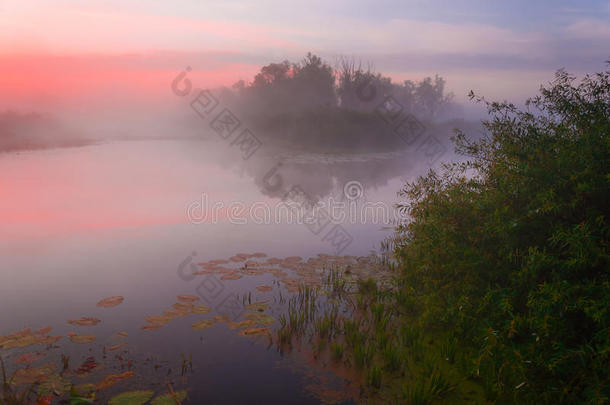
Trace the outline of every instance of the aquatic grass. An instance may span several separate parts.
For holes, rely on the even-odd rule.
[[[377,284],[374,279],[370,278],[369,278],[365,280],[359,280],[358,283],[358,291],[361,295],[369,297],[375,297],[377,296],[378,288]]]
[[[403,398],[407,404],[424,405],[433,403],[455,389],[456,385],[448,380],[442,372],[436,367],[431,373],[427,374],[425,371],[417,376],[415,380],[403,387]]]
[[[404,358],[401,349],[391,344],[388,344],[382,351],[382,353],[385,363],[386,368],[391,372],[396,372],[400,371],[403,367]]]
[[[366,377],[366,381],[367,385],[368,385],[374,389],[377,390],[381,388],[382,374],[381,369],[377,365],[373,365],[369,370]]]
[[[353,348],[357,344],[362,343],[364,336],[360,329],[362,324],[361,320],[355,320],[345,319],[343,324],[344,326],[345,339],[348,346]]]
[[[390,341],[390,336],[385,329],[380,329],[382,330],[376,330],[375,337],[376,346],[379,350],[383,350],[389,345]]]
[[[385,306],[383,302],[376,302],[378,303],[373,303],[370,308],[375,323],[377,323],[382,319],[383,319],[385,312]]]
[[[30,397],[34,392],[35,384],[31,384],[28,389],[20,392],[14,391],[12,387],[14,383],[14,374],[10,377],[7,376],[5,365],[3,358],[0,355],[0,363],[2,374],[2,390],[0,398],[0,404],[13,405],[26,405],[30,403]]]
[[[344,354],[344,350],[345,348],[343,343],[333,342],[332,345],[332,354],[334,361],[338,361],[342,360]]]
[[[450,337],[443,341],[440,347],[440,354],[442,358],[452,364],[455,362],[457,350],[457,341],[454,337]]]
[[[412,347],[420,341],[421,337],[421,332],[419,328],[412,326],[408,324],[404,324],[399,328],[401,343],[406,347]]]
[[[289,328],[283,327],[278,329],[276,333],[277,335],[277,339],[280,347],[283,347],[292,343],[292,332]]]
[[[403,386],[402,392],[403,394],[403,398],[407,404],[412,405],[427,405],[432,402],[433,396],[429,392],[425,383],[422,379],[418,379],[415,383],[413,383]]]
[[[358,342],[353,348],[353,352],[354,362],[358,368],[362,368],[369,364],[370,360],[372,356],[372,352],[367,344]]]
[[[342,297],[346,293],[346,289],[347,283],[343,276],[345,274],[335,267],[331,267],[328,272],[325,278],[324,288],[328,291],[331,296],[337,296]]]
[[[442,396],[453,390],[455,388],[455,384],[451,383],[440,370],[437,369],[429,375],[428,382],[428,386],[429,392],[433,395],[438,396]]]

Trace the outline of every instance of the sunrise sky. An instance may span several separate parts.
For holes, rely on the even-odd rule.
[[[333,64],[343,54],[373,63],[375,69],[398,80],[417,79],[438,73],[447,79],[447,85],[462,102],[470,89],[494,99],[513,99],[517,102],[535,93],[539,85],[552,79],[554,70],[564,67],[577,74],[600,71],[610,54],[610,2],[598,0],[568,1],[564,0],[542,1],[521,0],[506,2],[484,0],[450,1],[365,1],[357,0],[323,1],[149,1],[4,0],[0,4],[0,87],[3,95],[0,108],[41,110],[82,105],[83,100],[111,104],[116,100],[161,99],[169,96],[168,81],[187,65],[191,66],[204,86],[229,85],[240,79],[250,80],[262,65],[287,59],[298,60],[310,50]]]

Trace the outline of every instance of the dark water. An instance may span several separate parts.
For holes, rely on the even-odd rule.
[[[16,366],[11,362],[18,353],[41,351],[48,355],[36,365],[51,361],[58,364],[61,353],[70,354],[72,368],[91,356],[105,368],[74,383],[97,382],[107,374],[132,369],[136,376],[105,391],[106,396],[130,389],[150,389],[163,393],[167,380],[189,391],[190,403],[320,403],[320,399],[305,388],[326,371],[310,367],[304,352],[281,353],[265,339],[243,337],[222,322],[202,331],[191,331],[192,322],[221,313],[235,318],[239,315],[223,312],[223,302],[230,297],[245,297],[249,292],[251,301],[272,299],[268,314],[274,317],[283,310],[275,295],[258,292],[255,286],[275,283],[271,274],[218,282],[214,295],[204,288],[202,277],[188,277],[184,271],[199,262],[228,258],[239,252],[264,252],[269,257],[301,256],[306,260],[320,253],[360,256],[370,254],[389,233],[396,195],[404,180],[428,170],[426,164],[415,164],[412,155],[397,153],[341,156],[274,152],[245,161],[209,141],[141,141],[111,143],[84,147],[0,155],[0,337],[27,327],[34,329],[52,325],[54,334],[87,333],[96,335],[96,341],[88,345],[76,345],[65,338],[48,351],[43,345],[0,351],[12,370]],[[293,189],[296,185],[315,199],[344,203],[326,229],[320,230],[275,213],[284,191]],[[190,316],[173,320],[168,326],[155,331],[141,331],[145,317],[158,314],[171,307],[179,294],[194,294],[213,309],[209,316]],[[262,179],[280,161],[283,190],[270,189]],[[325,234],[339,224],[351,241],[338,249]],[[83,316],[98,317],[102,323],[88,327],[72,326],[65,321]],[[95,305],[101,298],[115,295],[126,297],[122,304],[113,308],[100,308]],[[340,391],[347,382],[331,375],[325,381]],[[103,347],[125,341],[127,345],[115,352],[103,352]],[[182,355],[192,359],[192,366],[182,373]],[[229,206],[246,207],[233,216]],[[213,204],[225,206],[211,216]],[[125,331],[129,337],[121,339],[115,333]],[[272,219],[264,218],[267,209]]]

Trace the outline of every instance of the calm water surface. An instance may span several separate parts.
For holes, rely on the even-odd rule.
[[[26,328],[54,327],[52,334],[91,333],[98,337],[92,345],[77,345],[64,338],[48,351],[42,346],[0,352],[14,369],[11,359],[18,353],[39,351],[47,353],[45,361],[57,362],[61,353],[69,354],[74,367],[91,355],[106,368],[77,383],[100,380],[105,375],[132,367],[137,376],[106,391],[109,395],[129,389],[152,389],[161,392],[167,379],[189,390],[190,403],[318,403],[321,399],[305,388],[324,379],[327,386],[340,390],[348,383],[319,368],[311,367],[305,353],[281,354],[264,339],[245,338],[221,323],[203,331],[191,331],[192,316],[174,320],[169,326],[155,331],[143,331],[144,318],[170,308],[179,294],[194,294],[213,309],[211,315],[222,313],[223,300],[251,293],[251,300],[269,300],[272,295],[256,291],[255,286],[275,283],[270,274],[231,281],[218,280],[213,293],[201,283],[204,277],[185,277],[183,272],[204,261],[229,258],[239,252],[263,252],[270,257],[302,256],[305,260],[320,253],[335,255],[338,249],[321,233],[315,234],[307,225],[283,218],[275,222],[273,209],[281,202],[281,191],[267,189],[261,180],[280,160],[284,191],[296,185],[312,196],[344,203],[345,218],[339,222],[352,240],[340,255],[367,256],[389,233],[386,221],[369,216],[369,221],[349,220],[349,208],[361,216],[364,202],[393,205],[403,180],[428,169],[411,163],[408,156],[394,153],[351,156],[324,155],[272,152],[246,161],[210,141],[138,141],[108,143],[79,148],[0,154],[0,336]],[[127,345],[117,352],[133,361],[129,367],[112,352],[104,353],[103,348],[121,341],[115,334],[120,331],[128,332]],[[117,295],[125,297],[123,304],[113,308],[100,308],[95,305],[101,298]],[[65,322],[83,316],[97,317],[103,321],[96,326],[80,327]],[[209,216],[213,205],[241,204],[242,212],[234,215],[224,208]],[[267,312],[273,317],[283,309],[274,297]],[[192,358],[192,367],[182,374],[182,355]],[[269,207],[273,220],[260,221],[262,207]],[[345,184],[351,181],[358,195],[346,195]],[[256,205],[260,215],[243,214]]]

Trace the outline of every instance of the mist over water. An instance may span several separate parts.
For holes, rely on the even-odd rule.
[[[408,1],[292,2],[109,2],[79,3],[5,0],[0,6],[0,342],[0,404],[226,404],[481,403],[541,399],[539,403],[576,402],[574,398],[608,399],[605,371],[607,274],[599,271],[606,259],[602,177],[607,116],[607,74],[572,88],[586,73],[602,71],[610,37],[610,7],[602,0],[494,4],[472,0],[458,5]],[[542,84],[554,90],[529,103]],[[554,119],[536,121],[550,111]]]

